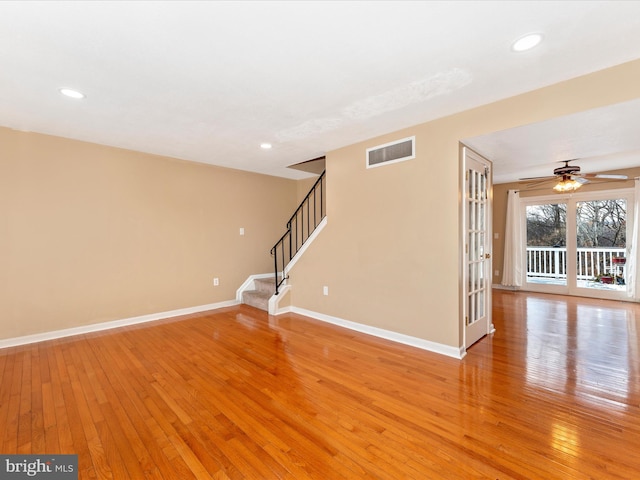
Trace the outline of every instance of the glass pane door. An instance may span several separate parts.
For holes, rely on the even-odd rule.
[[[567,286],[567,251],[566,247],[567,217],[567,203],[548,203],[550,204],[526,205],[526,282],[532,284],[563,286]]]
[[[485,317],[485,311],[486,303],[485,299],[487,286],[486,271],[486,250],[485,246],[486,236],[486,224],[487,184],[485,170],[476,170],[472,167],[468,171],[467,217],[468,221],[468,277],[469,283],[467,313],[467,325],[470,325]]]
[[[577,287],[582,288],[615,291],[626,291],[624,271],[626,262],[627,200],[623,198],[584,201],[576,202]]]
[[[463,217],[465,223],[464,242],[464,258],[465,266],[462,295],[466,296],[466,300],[463,304],[464,326],[464,344],[466,349],[492,331],[491,316],[491,222],[490,218],[491,202],[489,193],[491,188],[491,163],[465,147],[463,151],[465,192]]]

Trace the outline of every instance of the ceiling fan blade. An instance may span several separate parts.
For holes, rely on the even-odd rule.
[[[548,184],[552,179],[553,181],[553,177],[546,177],[548,178],[543,178],[535,180],[523,181],[519,182],[524,185],[524,189],[526,190],[546,184]]]
[[[608,179],[612,179],[627,180],[628,176],[627,175],[607,174],[597,174],[596,173],[595,178]]]
[[[582,176],[587,178],[594,179],[609,179],[622,180],[626,180],[629,178],[625,175],[611,174],[596,173],[596,174],[591,173],[593,174],[583,174]]]
[[[519,178],[519,182],[525,182],[541,180],[541,181],[545,180],[550,180],[556,178],[555,174],[554,176],[534,177]]]
[[[583,185],[589,183],[589,180],[586,178],[582,176],[574,176],[573,179],[574,180]]]

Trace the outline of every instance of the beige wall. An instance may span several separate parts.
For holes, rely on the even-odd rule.
[[[139,153],[55,137],[0,128],[0,339],[8,338],[230,300],[235,299],[235,291],[250,274],[270,272],[272,267],[269,249],[284,231],[285,223],[295,207],[298,193],[297,182],[289,180]],[[213,287],[213,277],[219,277],[221,286]],[[246,235],[239,236],[239,227],[245,228]]]
[[[493,268],[494,272],[493,279],[493,284],[500,284],[502,280],[504,259],[504,246],[507,200],[507,194],[509,190],[519,190],[521,198],[549,195],[554,195],[552,188],[555,183],[551,182],[547,185],[546,183],[547,190],[541,190],[539,186],[533,191],[527,191],[524,185],[517,183],[507,183],[494,185],[493,218],[494,222],[493,229],[499,238],[493,240]],[[640,176],[640,167],[636,168],[612,171],[607,170],[607,173],[611,173],[627,175],[630,180],[626,181],[599,183],[594,182],[583,186],[579,191],[584,192],[603,190],[613,190],[623,188],[634,188],[634,183],[633,178]],[[499,275],[495,275],[495,270],[499,270]],[[640,157],[637,162],[640,164]]]
[[[466,138],[640,97],[640,60],[397,132],[331,152],[327,156],[327,198],[328,226],[291,272],[292,300],[295,306],[367,325],[386,329],[454,347],[462,346],[462,328],[459,321],[459,140]],[[410,135],[416,135],[416,159],[372,169],[365,169],[365,149]],[[329,286],[329,296],[322,296],[323,285]]]
[[[296,206],[300,204],[304,199],[317,180],[319,176],[315,176],[310,178],[297,181],[297,204]]]
[[[279,238],[302,190],[296,182],[45,136],[0,129],[0,339],[229,300],[239,285],[249,274],[271,270],[270,246]],[[294,306],[455,347],[462,345],[462,330],[459,320],[459,143],[462,139],[640,97],[640,60],[350,146],[327,154],[327,226],[291,273],[291,299]],[[417,158],[407,162],[366,170],[364,160],[366,148],[408,136],[416,135]],[[220,277],[221,287],[213,288],[212,277]],[[329,296],[322,296],[323,285],[329,286]],[[237,235],[240,227],[247,229],[244,238]]]

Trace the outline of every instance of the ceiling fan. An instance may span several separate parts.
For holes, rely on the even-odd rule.
[[[550,180],[556,180],[559,182],[552,188],[557,192],[571,192],[575,191],[583,185],[594,180],[599,181],[619,181],[628,179],[627,175],[608,174],[604,173],[588,174],[581,174],[579,165],[569,165],[569,163],[578,159],[573,159],[569,160],[563,160],[564,165],[560,167],[555,168],[552,176],[523,178],[519,181],[529,183],[529,187],[536,186]]]

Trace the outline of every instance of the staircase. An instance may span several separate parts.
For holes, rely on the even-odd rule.
[[[287,280],[286,267],[299,251],[325,217],[326,211],[325,176],[327,171],[323,171],[309,192],[286,224],[287,230],[270,251],[274,261],[275,295],[279,294],[279,287]]]
[[[257,278],[254,280],[255,290],[247,290],[242,293],[242,303],[249,305],[262,310],[268,311],[269,298],[275,294],[276,286],[276,282],[274,277],[270,277],[268,278]]]
[[[287,267],[321,223],[326,214],[325,175],[323,171],[309,192],[286,224],[286,232],[273,247],[270,252],[274,259],[274,275],[266,278],[256,278],[252,280],[254,289],[242,291],[242,303],[247,304],[262,310],[269,311],[269,301],[273,295],[279,295],[279,288],[287,279]]]

